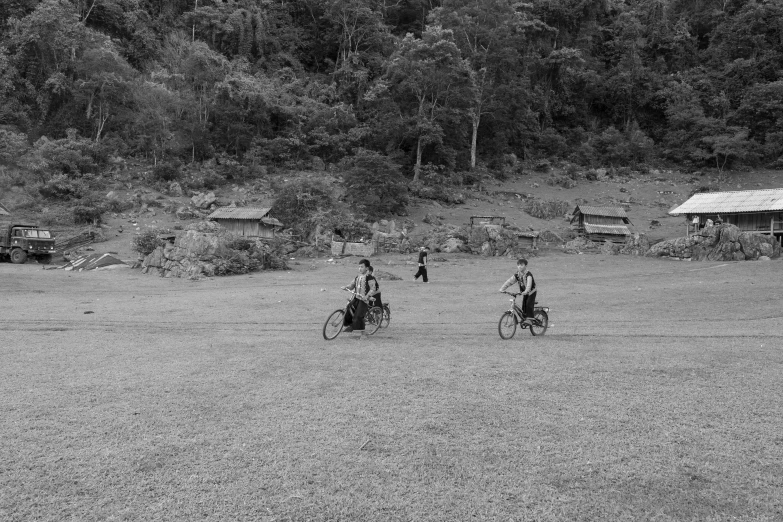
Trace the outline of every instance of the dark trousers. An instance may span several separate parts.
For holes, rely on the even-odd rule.
[[[373,306],[382,308],[383,306],[381,298],[381,292],[379,292],[372,296],[375,300],[373,302]]]
[[[354,298],[349,309],[344,318],[344,326],[352,326],[355,331],[364,330],[365,326],[364,317],[367,310],[367,304],[360,299]]]
[[[421,276],[424,282],[428,282],[428,279],[427,270],[425,266],[419,266],[418,270],[414,276],[415,277],[413,278],[417,280],[419,276]]]
[[[528,295],[523,296],[522,307],[523,314],[525,318],[532,318],[534,315],[534,308],[536,300],[537,290]]]

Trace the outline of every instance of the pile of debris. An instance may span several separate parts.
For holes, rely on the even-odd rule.
[[[161,246],[145,257],[141,265],[143,273],[151,273],[164,277],[187,277],[191,279],[198,279],[203,276],[209,277],[221,275],[241,274],[260,269],[287,269],[286,261],[265,243],[235,236],[227,232],[214,222],[200,222],[189,225],[183,234]]]
[[[106,253],[95,253],[87,255],[76,257],[72,259],[65,265],[58,267],[67,271],[74,271],[101,270],[121,268],[129,268],[127,264],[112,254]]]
[[[653,245],[646,255],[652,257],[667,257],[675,259],[687,259],[699,261],[724,261],[763,260],[779,257],[780,253],[780,246],[773,237],[749,232],[742,232],[736,225],[722,224],[716,226],[706,227],[697,235],[669,240]]]

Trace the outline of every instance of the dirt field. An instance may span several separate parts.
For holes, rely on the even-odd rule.
[[[391,327],[366,340],[347,333],[330,342],[323,341],[320,330],[327,313],[345,303],[338,288],[353,278],[357,259],[294,265],[294,270],[198,281],[166,280],[129,270],[82,273],[41,270],[41,266],[0,264],[0,361],[0,520],[488,520],[783,520],[783,365],[780,261],[719,264],[545,253],[530,264],[541,288],[540,302],[551,307],[551,328],[543,338],[518,331],[514,340],[501,341],[496,322],[509,303],[496,289],[513,270],[513,261],[449,255],[430,269],[432,284],[413,283],[410,257],[386,256],[373,264],[405,279],[381,284],[393,311]]]

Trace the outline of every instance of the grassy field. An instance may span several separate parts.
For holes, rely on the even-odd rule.
[[[514,269],[513,260],[452,256],[430,269],[432,284],[413,283],[407,257],[387,255],[373,264],[404,279],[381,284],[393,311],[391,326],[369,339],[345,333],[330,343],[320,337],[326,314],[345,303],[338,287],[351,281],[358,260],[296,265],[292,271],[200,281],[165,280],[128,270],[91,273],[44,271],[37,265],[0,265],[0,520],[356,520],[783,520],[783,328],[781,263],[681,263],[637,258],[548,254],[532,259],[541,304],[551,307],[549,331],[541,338],[520,330],[510,342],[499,339],[496,322],[509,303],[497,290]]]

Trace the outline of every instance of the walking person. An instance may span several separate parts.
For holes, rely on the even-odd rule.
[[[366,258],[359,261],[359,273],[350,285],[342,287],[342,289],[354,291],[355,295],[351,303],[349,311],[344,317],[345,332],[350,332],[354,331],[361,332],[365,331],[365,324],[364,317],[368,309],[367,301],[370,288],[367,278],[367,273],[370,263]]]
[[[524,317],[524,323],[531,325],[534,314],[534,309],[537,293],[537,288],[533,274],[527,269],[528,261],[521,257],[517,262],[517,272],[505,282],[499,291],[503,292],[510,286],[516,283],[519,285],[520,292],[523,297],[521,309]]]
[[[430,247],[424,246],[420,248],[418,263],[418,270],[414,276],[414,282],[421,276],[424,283],[428,283],[427,264],[429,248]]]

